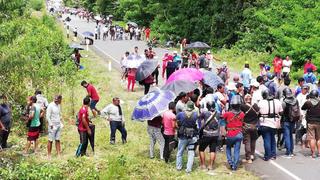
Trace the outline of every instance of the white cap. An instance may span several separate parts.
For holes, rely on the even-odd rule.
[[[178,52],[176,51],[172,52],[175,54],[178,54]]]
[[[255,81],[256,82],[253,82],[249,85],[255,87],[259,87],[261,85],[259,83]]]
[[[227,86],[227,90],[236,90],[237,89],[235,85],[235,83],[230,82]]]
[[[209,50],[208,49],[207,54],[210,54],[212,52]]]
[[[223,64],[224,65],[226,66],[227,64],[228,63],[224,61]]]

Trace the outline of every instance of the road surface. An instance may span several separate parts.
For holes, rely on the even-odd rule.
[[[252,165],[246,165],[246,168],[254,173],[263,179],[274,180],[274,179],[289,180],[313,180],[320,179],[320,158],[313,160],[315,159],[310,158],[310,150],[308,149],[303,150],[299,147],[295,146],[295,152],[296,156],[291,159],[286,159],[281,156],[286,152],[284,151],[277,152],[278,156],[276,160],[272,160],[268,162],[263,161],[261,158],[263,155],[263,145],[262,140],[260,137],[257,143],[256,159]],[[120,71],[120,60],[126,51],[133,52],[134,47],[138,46],[140,55],[142,54],[147,47],[145,41],[128,40],[116,41],[112,41],[111,42],[109,38],[105,41],[101,40],[96,40],[90,48],[96,52],[108,62],[111,58],[112,62],[112,66]],[[73,37],[72,30],[74,27],[78,27],[78,34],[82,35],[81,34],[86,31],[94,32],[95,27],[95,23],[91,22],[87,23],[86,20],[80,19],[74,16],[70,16],[72,20],[69,22],[70,26],[70,36]],[[161,58],[168,50],[161,48],[154,48],[155,53],[156,52],[159,62],[161,61]],[[159,78],[160,80],[160,86],[163,82],[160,74]],[[245,147],[242,147],[242,155],[244,154],[243,149]],[[62,18],[65,19],[66,15]]]

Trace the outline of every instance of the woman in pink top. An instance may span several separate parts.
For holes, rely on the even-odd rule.
[[[169,110],[164,113],[163,116],[163,127],[164,129],[163,136],[165,140],[164,151],[164,158],[166,163],[168,163],[170,156],[170,155],[172,148],[169,147],[172,142],[174,141],[176,124],[176,117],[174,113],[175,108],[175,104],[176,103],[172,102],[170,103],[169,104]]]
[[[169,53],[165,53],[164,57],[162,59],[162,76],[163,80],[165,77],[164,77],[168,61],[172,61],[173,59],[172,55],[169,55]]]
[[[135,80],[135,76],[137,69],[135,68],[129,68],[128,71],[128,76],[127,80],[128,78],[128,83],[127,88],[129,92],[130,90],[130,85],[132,85],[131,90],[132,91],[134,91]]]

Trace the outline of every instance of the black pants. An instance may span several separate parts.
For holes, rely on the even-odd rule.
[[[165,162],[168,162],[170,158],[171,150],[169,147],[171,141],[172,142],[174,139],[174,135],[167,135],[163,134],[164,140],[165,138],[164,152],[163,156],[165,160]]]
[[[156,69],[152,74],[154,77],[156,81],[156,85],[158,85],[158,81],[159,71],[157,67]]]
[[[145,95],[149,92],[151,84],[144,84],[145,90],[144,88],[144,93]]]
[[[284,142],[283,132],[283,128],[279,128],[281,129],[277,129],[277,147],[280,148],[283,146]]]
[[[39,129],[40,133],[44,133],[44,126],[45,122],[44,121],[44,117],[40,117],[40,125]]]
[[[126,141],[127,137],[127,132],[125,128],[122,124],[122,122],[118,121],[110,121],[110,141],[115,141],[115,138],[116,130],[119,130],[122,136],[122,140],[125,141]]]
[[[10,129],[6,129],[9,131],[6,131],[0,130],[0,146],[3,148],[7,148],[7,142],[10,131]]]
[[[80,137],[80,143],[82,144],[81,151],[80,155],[82,155],[80,156],[86,155],[86,152],[88,144],[89,136],[87,132],[88,131],[81,132],[83,131],[79,131]]]

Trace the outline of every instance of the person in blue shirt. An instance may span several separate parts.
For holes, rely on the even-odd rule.
[[[316,77],[313,72],[312,68],[308,68],[307,71],[306,75],[305,73],[303,77],[305,82],[306,83],[315,84],[316,82]]]
[[[244,67],[244,69],[241,73],[240,76],[242,80],[242,83],[244,87],[244,94],[247,94],[249,91],[252,78],[252,73],[250,69],[249,70],[249,65],[247,62]]]
[[[298,79],[298,85],[295,90],[295,95],[297,98],[298,94],[300,94],[302,90],[302,86],[304,85],[305,81],[303,77],[302,77]]]

